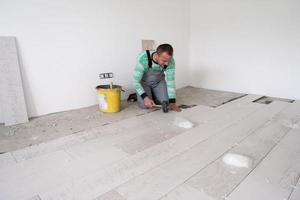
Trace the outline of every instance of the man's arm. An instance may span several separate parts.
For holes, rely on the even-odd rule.
[[[167,88],[169,99],[170,106],[171,110],[178,112],[182,111],[181,110],[176,104],[176,93],[175,76],[175,62],[173,58],[170,61],[166,71],[166,76]]]
[[[145,58],[145,54],[141,54],[138,58],[136,66],[134,71],[133,80],[134,86],[136,90],[138,96],[139,95],[140,95],[144,101],[144,103],[147,107],[151,108],[153,105],[154,104],[152,100],[148,97],[141,83],[141,80],[146,70],[145,65],[148,60],[149,59]]]
[[[167,89],[169,98],[169,102],[172,103],[176,103],[176,94],[175,77],[175,62],[173,58],[170,61],[166,70],[166,75]]]
[[[146,94],[144,89],[141,83],[141,80],[145,71],[144,66],[138,61],[134,70],[133,76],[133,80],[134,86],[138,95],[142,96],[142,98],[146,98],[145,97]]]

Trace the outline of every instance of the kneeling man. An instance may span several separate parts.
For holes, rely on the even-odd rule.
[[[174,111],[179,112],[182,110],[176,105],[176,98],[175,75],[175,62],[173,58],[173,47],[168,44],[163,44],[158,46],[156,51],[153,52],[148,50],[143,52],[139,55],[137,60],[137,64],[134,71],[134,84],[137,94],[137,98],[139,107],[146,109],[147,108],[152,108],[156,104],[160,105],[164,102],[169,102],[169,108]]]

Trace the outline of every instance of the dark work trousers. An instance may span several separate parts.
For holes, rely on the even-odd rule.
[[[148,68],[148,70],[143,76],[141,82],[147,96],[155,102],[155,104],[161,105],[163,101],[169,101],[167,90],[167,85],[165,79],[165,75],[163,71],[156,71],[151,68]],[[137,95],[138,104],[140,108],[147,109],[147,108],[144,103],[144,101],[140,95]]]

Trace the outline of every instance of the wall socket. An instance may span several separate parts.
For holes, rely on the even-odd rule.
[[[113,77],[113,73],[111,72],[107,73],[100,73],[99,75],[100,79],[114,78]]]

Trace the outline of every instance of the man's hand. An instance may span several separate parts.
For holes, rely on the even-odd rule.
[[[175,104],[177,103],[170,103],[170,110],[177,112],[181,112],[181,108],[180,108]]]
[[[149,97],[145,97],[144,99],[144,103],[148,108],[152,108],[154,104],[153,99],[152,101]]]

